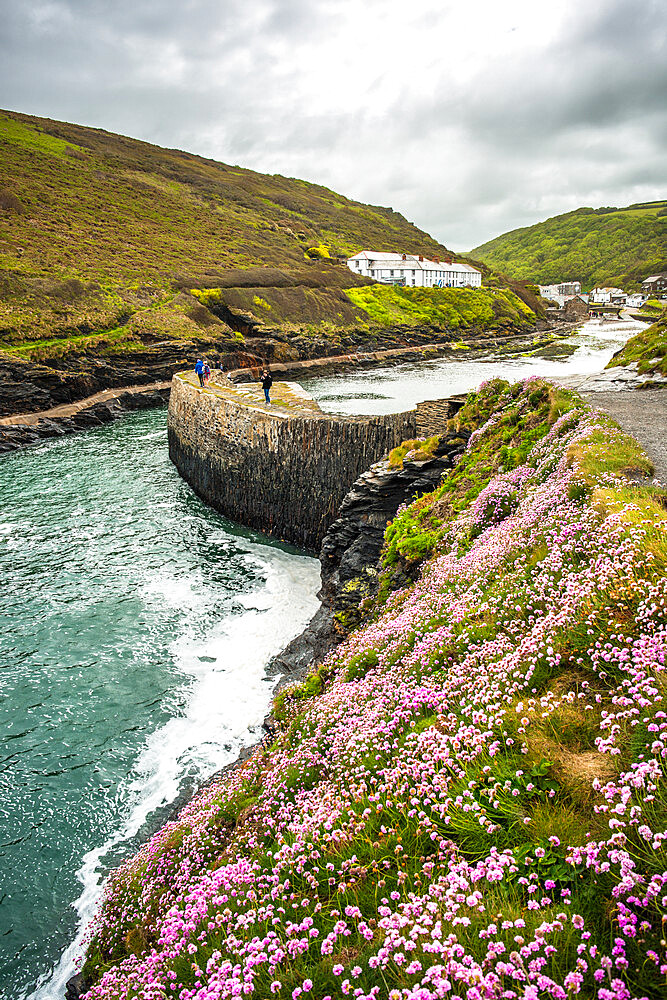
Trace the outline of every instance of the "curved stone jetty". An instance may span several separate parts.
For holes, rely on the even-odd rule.
[[[318,551],[327,528],[335,518],[343,498],[356,478],[403,440],[443,430],[454,405],[450,400],[431,401],[407,412],[375,416],[343,416],[324,413],[314,399],[296,382],[274,382],[271,405],[265,404],[259,383],[233,383],[222,373],[217,373],[203,390],[192,371],[175,375],[170,396],[168,423],[170,457],[182,476],[202,498],[231,519],[313,551]]]

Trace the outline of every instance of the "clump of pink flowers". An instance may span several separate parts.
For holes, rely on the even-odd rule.
[[[664,516],[647,490],[605,473],[581,495],[578,455],[602,435],[612,450],[621,432],[577,401],[529,451],[525,464],[499,475],[448,525],[438,554],[426,563],[415,585],[395,594],[319,668],[326,682],[323,694],[294,702],[293,713],[273,745],[260,747],[243,767],[208,787],[111,878],[91,933],[87,973],[96,975],[90,1000],[258,998],[396,1000],[596,997],[600,1000],[651,999],[667,989],[667,797],[663,786],[667,761],[667,542]],[[531,379],[517,393],[491,383],[479,392],[497,395],[496,411],[470,438],[468,455],[475,455],[509,408],[528,414],[538,383]],[[345,680],[352,659],[369,667]]]

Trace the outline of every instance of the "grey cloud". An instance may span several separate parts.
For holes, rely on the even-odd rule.
[[[340,46],[340,77],[326,80],[325,92],[335,95],[355,74],[339,26],[355,30],[350,0],[183,0],[179,4],[156,0],[50,0],[0,1],[3,29],[0,45],[0,104],[28,112],[95,125],[269,172],[282,172],[323,183],[352,197],[392,206],[454,248],[468,248],[501,232],[583,204],[622,203],[665,194],[667,171],[667,44],[663,0],[589,0],[585,7],[572,1],[570,23],[547,50],[509,58],[500,41],[472,80],[457,80],[447,61],[447,6],[422,14],[423,32],[443,32],[442,70],[429,69],[431,84],[414,100],[408,79],[391,101],[385,96],[401,74],[401,63],[389,59],[357,100],[334,100],[321,110],[309,94],[323,81],[309,77],[307,69],[335,40]],[[377,19],[389,15],[386,0],[365,0]]]

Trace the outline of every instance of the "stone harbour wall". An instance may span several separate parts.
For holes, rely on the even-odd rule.
[[[403,440],[417,436],[416,410],[392,415],[348,417],[324,414],[311,399],[309,405],[269,408],[256,404],[231,389],[203,391],[178,374],[173,381],[169,406],[168,427],[170,456],[180,473],[198,495],[229,518],[317,553],[328,526],[335,520],[341,502],[358,476]],[[303,390],[295,385],[296,395],[304,396]]]

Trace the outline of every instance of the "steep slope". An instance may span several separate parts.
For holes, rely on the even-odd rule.
[[[5,112],[0,113],[0,211],[3,225],[0,246],[1,337],[8,345],[115,327],[140,310],[148,324],[147,312],[168,302],[167,312],[175,335],[198,318],[194,302],[173,302],[174,291],[195,286],[290,283],[283,275],[256,276],[254,281],[242,280],[238,271],[267,267],[301,276],[310,270],[305,283],[322,287],[340,282],[329,280],[328,268],[308,268],[308,251],[345,257],[365,245],[443,255],[447,250],[390,209],[362,205],[317,185],[276,175],[270,176],[93,129]],[[347,271],[346,283],[355,283]]]
[[[324,243],[333,254],[349,255],[362,244],[392,250],[397,243],[414,252],[446,253],[446,249],[391,209],[362,205],[318,185],[276,175],[267,175],[90,128],[0,111],[0,140],[5,231],[2,249],[3,267],[59,279],[135,282],[138,276],[162,285],[177,274],[207,275],[234,266],[270,265],[290,268],[303,265],[305,249]]]
[[[345,292],[373,283],[352,275],[343,260],[363,247],[452,256],[445,248],[391,209],[364,205],[305,181],[260,173],[98,130],[9,112],[0,112],[0,415],[46,409],[115,386],[162,381],[203,353],[224,367],[345,352],[360,344],[373,348],[405,342],[405,329],[421,327],[415,337],[450,336],[450,328],[487,329],[483,314],[492,316],[494,329],[534,324],[538,301],[514,282],[511,288],[530,306],[526,311],[507,304],[514,300],[505,280],[487,271],[487,283],[495,287],[477,318],[454,291],[450,307],[455,323],[434,322],[429,308],[403,311],[392,327],[376,320],[373,296],[359,301]]]
[[[575,395],[533,379],[514,385],[494,380],[472,395],[450,424],[465,452],[436,489],[402,508],[386,533],[379,595],[366,601],[364,622],[296,687],[283,689],[275,701],[276,732],[243,765],[219,777],[107,880],[101,911],[90,929],[82,982],[91,1000],[176,996],[184,1000],[245,996],[324,1000],[350,996],[391,1000],[596,997],[602,1000],[635,1000],[663,996],[667,953],[664,936],[667,839],[665,673],[667,646],[667,519],[664,493],[638,481],[654,470],[637,444],[601,413],[592,411]]]
[[[667,377],[667,308],[657,321],[630,339],[612,358],[606,367],[630,366],[635,367],[640,374],[651,373],[657,373]]]
[[[586,289],[602,284],[616,284],[626,288],[639,287],[639,282],[647,275],[667,269],[667,200],[632,205],[626,208],[584,208],[551,218],[535,225],[505,233],[471,251],[471,256],[514,277],[545,284],[559,281],[580,280]]]

